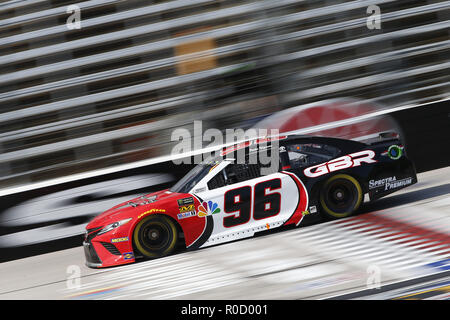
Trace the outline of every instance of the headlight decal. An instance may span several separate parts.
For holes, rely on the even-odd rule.
[[[131,218],[127,218],[129,219],[125,219],[109,224],[102,229],[97,235],[100,235],[106,233],[119,227],[131,221]]]

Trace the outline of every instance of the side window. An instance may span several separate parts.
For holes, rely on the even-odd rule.
[[[214,177],[209,180],[207,184],[208,185],[208,189],[211,190],[222,187],[226,185],[225,181],[224,170],[219,171]]]
[[[270,168],[270,165],[252,164],[236,164],[232,163],[227,166],[213,177],[213,178],[209,180],[207,184],[209,189],[210,190],[237,183],[260,177],[261,175],[261,168],[263,167]],[[279,166],[276,166],[273,173],[278,172],[279,170]]]
[[[232,184],[245,181],[251,179],[256,178],[260,176],[260,165],[256,164],[232,164],[225,167],[225,171],[227,178],[227,184]]]
[[[289,159],[291,167],[295,169],[296,168],[307,167],[316,164],[328,161],[331,159],[336,157],[340,154],[340,150],[337,148],[329,145],[321,144],[296,144],[290,145],[286,147],[288,152]]]

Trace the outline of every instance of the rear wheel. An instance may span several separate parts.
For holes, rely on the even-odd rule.
[[[156,258],[168,255],[173,252],[176,247],[178,236],[177,228],[174,222],[168,217],[160,215],[150,215],[139,222],[134,230],[133,241],[135,247],[145,258]]]
[[[320,201],[322,212],[329,218],[334,219],[347,217],[353,214],[358,209],[362,202],[363,196],[361,187],[358,181],[354,178],[345,174],[338,174],[327,180],[323,186],[320,195]]]

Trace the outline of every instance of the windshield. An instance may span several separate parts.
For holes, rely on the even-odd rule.
[[[203,178],[207,175],[215,164],[208,164],[202,163],[195,167],[190,171],[169,190],[177,193],[187,193]]]

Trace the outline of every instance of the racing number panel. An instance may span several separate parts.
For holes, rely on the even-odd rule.
[[[281,179],[278,178],[270,180],[261,182],[256,184],[254,188],[255,199],[254,204],[254,219],[257,220],[265,219],[279,214],[281,209],[281,195],[279,192],[271,193],[267,194],[267,190],[273,191],[281,189],[282,184]]]
[[[250,186],[245,186],[227,191],[224,196],[224,209],[225,213],[234,215],[224,217],[223,221],[223,225],[228,228],[247,223],[250,220],[252,212],[252,202],[253,204],[253,218],[256,220],[264,219],[278,215],[280,213],[281,205],[281,193],[273,193],[267,194],[267,190],[274,191],[272,190],[281,189],[281,179],[277,178],[257,183],[253,189],[254,194],[252,198],[252,189]],[[236,212],[240,213],[236,216]]]
[[[263,230],[273,226],[279,226],[289,219],[296,211],[300,200],[304,201],[305,197],[300,197],[300,190],[297,186],[295,180],[291,178],[288,174],[278,172],[267,176],[255,178],[219,188],[205,191],[197,195],[207,202],[216,203],[222,212],[213,215],[214,223],[213,231],[210,236],[211,240],[200,246],[206,246],[212,242],[217,243],[218,239],[225,239],[228,241],[239,238],[252,236],[254,232]]]
[[[246,186],[230,190],[225,192],[224,199],[224,211],[228,214],[230,213],[234,215],[226,216],[223,219],[223,223],[224,227],[228,228],[233,227],[247,223],[251,217],[251,209],[252,191],[250,186]],[[238,212],[238,215],[235,214]]]

